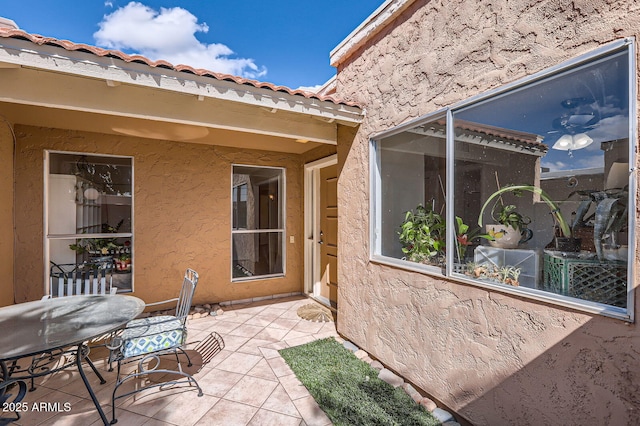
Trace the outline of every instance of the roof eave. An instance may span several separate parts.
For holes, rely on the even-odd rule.
[[[107,56],[100,56],[80,50],[67,50],[60,47],[43,44],[37,45],[30,41],[16,38],[0,38],[0,68],[26,67],[88,78],[102,79],[110,85],[127,84],[193,95],[199,98],[211,98],[260,107],[274,112],[279,110],[308,115],[326,122],[335,122],[349,126],[357,126],[363,120],[363,111],[355,106],[347,105],[260,87],[249,84],[239,84],[234,81],[223,80],[162,67],[152,67],[145,63],[125,62],[118,58]]]

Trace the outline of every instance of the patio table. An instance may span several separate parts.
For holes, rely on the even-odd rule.
[[[86,295],[42,300],[18,304],[0,308],[0,367],[4,383],[0,380],[0,401],[10,383],[17,383],[54,372],[71,365],[75,364],[91,398],[105,425],[109,424],[102,408],[86,377],[81,362],[86,361],[103,383],[106,383],[91,361],[87,356],[89,352],[86,341],[115,331],[140,314],[144,308],[144,302],[136,297],[120,295]],[[16,361],[21,358],[35,356],[59,350],[65,351],[65,348],[75,348],[72,362],[65,363],[62,367],[39,372],[32,369],[15,370]]]

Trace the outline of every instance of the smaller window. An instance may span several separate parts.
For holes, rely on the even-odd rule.
[[[232,281],[280,276],[284,275],[284,217],[283,213],[284,187],[284,169],[267,167],[239,166],[233,166],[232,193]]]

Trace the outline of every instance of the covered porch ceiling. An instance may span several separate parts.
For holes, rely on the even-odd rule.
[[[250,81],[239,83],[236,78],[182,69],[163,63],[157,66],[144,58],[128,62],[123,60],[124,54],[99,56],[96,48],[70,44],[77,50],[50,44],[39,44],[28,38],[38,36],[0,37],[0,114],[14,124],[133,136],[154,139],[294,153],[302,153],[324,144],[337,144],[337,125],[357,126],[364,116],[360,108],[298,91]]]

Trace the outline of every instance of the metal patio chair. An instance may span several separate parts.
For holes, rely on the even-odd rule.
[[[111,423],[115,424],[117,420],[115,414],[116,400],[153,387],[168,388],[184,384],[197,388],[199,397],[203,395],[203,391],[194,378],[188,373],[183,371],[178,354],[183,354],[186,358],[189,367],[193,366],[191,360],[184,349],[187,337],[186,321],[198,280],[198,273],[191,269],[187,269],[179,296],[173,299],[149,304],[147,306],[159,305],[177,301],[175,315],[163,315],[137,319],[130,321],[119,336],[115,337],[108,347],[113,351],[109,361],[117,362],[117,379],[112,395],[112,404],[113,414]],[[120,386],[132,379],[157,373],[164,374],[179,375],[179,379],[171,379],[138,387],[133,391],[117,395]],[[177,363],[177,370],[160,368],[161,357],[166,355],[174,356]],[[137,361],[138,368],[131,373],[121,377],[121,365]]]
[[[49,295],[43,298],[54,297],[63,297],[77,295],[91,295],[89,294],[101,295],[116,294],[117,288],[112,285],[113,281],[114,264],[112,257],[105,257],[89,262],[77,264],[57,264],[51,261]]]

